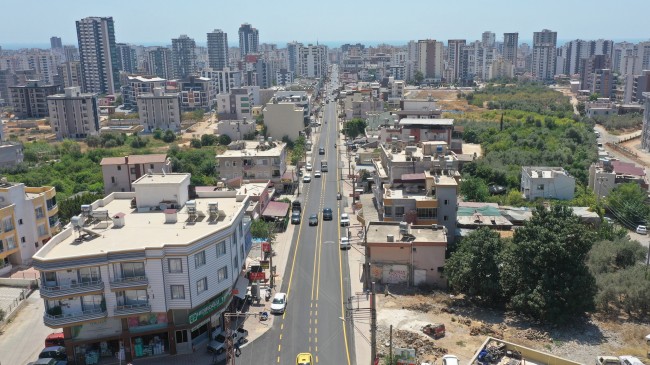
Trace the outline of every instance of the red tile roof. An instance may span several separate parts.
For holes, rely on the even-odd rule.
[[[285,217],[289,209],[290,203],[272,201],[268,203],[268,204],[262,214],[263,216],[272,217]]]
[[[645,172],[643,168],[639,167],[632,163],[628,163],[620,161],[612,161],[611,163],[614,171],[616,174],[620,174],[636,176],[645,176]]]

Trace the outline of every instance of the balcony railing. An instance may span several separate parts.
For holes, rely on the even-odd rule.
[[[66,296],[72,296],[90,292],[95,291],[104,290],[104,282],[101,280],[92,280],[94,281],[85,282],[74,284],[65,285],[49,286],[43,285],[40,290],[41,296],[46,298],[50,298]]]
[[[149,303],[142,303],[144,304],[124,305],[119,305],[115,307],[114,314],[115,316],[128,315],[147,313],[151,312],[151,307]]]
[[[105,318],[107,315],[107,311],[100,308],[95,309],[87,310],[76,313],[69,313],[65,314],[57,315],[44,314],[44,324],[52,328],[56,328],[77,323]]]
[[[112,289],[121,288],[126,288],[139,286],[148,285],[148,278],[145,276],[137,276],[135,277],[129,277],[112,280],[110,285]]]

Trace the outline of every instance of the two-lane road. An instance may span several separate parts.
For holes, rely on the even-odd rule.
[[[336,102],[325,103],[320,136],[314,144],[313,171],[321,170],[321,161],[328,161],[328,172],[323,172],[321,178],[314,178],[312,173],[312,181],[303,185],[303,193],[300,198],[303,209],[301,223],[294,236],[282,286],[279,290],[288,293],[288,304],[285,314],[276,320],[271,330],[254,342],[244,348],[240,357],[236,359],[237,364],[296,364],[296,354],[307,352],[312,354],[314,364],[355,364],[354,358],[351,327],[343,319],[345,298],[349,298],[349,268],[347,262],[347,251],[339,249],[340,236],[346,232],[340,227],[340,201],[335,200],[339,187],[338,155],[334,146],[338,138]],[[323,221],[323,211],[325,207],[333,209],[332,221]],[[317,214],[319,219],[318,226],[309,226],[308,219],[311,214]],[[333,73],[331,78],[335,84],[339,75]],[[317,154],[320,147],[325,149],[325,155]]]

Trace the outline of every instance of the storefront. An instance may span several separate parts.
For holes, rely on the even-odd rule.
[[[64,328],[64,334],[68,355],[73,357],[75,361],[79,365],[109,364],[118,363],[120,354],[124,359],[125,353],[125,344],[124,340],[121,336],[122,328],[120,319],[112,318],[107,319]]]
[[[227,289],[211,299],[204,304],[198,309],[190,313],[188,317],[188,323],[190,324],[191,342],[192,346],[195,346],[208,339],[211,332],[216,328],[221,325],[221,316],[224,310],[229,304],[232,296],[231,289]]]
[[[150,313],[135,316],[127,317],[126,320],[130,335],[129,341],[131,353],[133,359],[162,355],[170,353],[170,337],[169,333],[167,313]]]
[[[107,364],[117,363],[119,360],[119,355],[124,360],[125,354],[123,343],[120,339],[113,339],[96,342],[91,342],[74,345],[74,357],[77,364],[84,365]]]

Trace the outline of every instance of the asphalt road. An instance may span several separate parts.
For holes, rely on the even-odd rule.
[[[336,200],[339,184],[338,155],[334,146],[337,139],[337,124],[336,101],[324,105],[323,121],[319,138],[314,144],[313,171],[320,170],[321,160],[328,162],[329,171],[323,173],[321,178],[314,178],[312,173],[312,182],[303,184],[300,199],[303,209],[300,227],[295,232],[281,291],[288,293],[288,304],[286,312],[279,321],[275,321],[273,328],[254,342],[246,346],[236,360],[236,364],[295,364],[297,353],[311,352],[315,364],[355,364],[352,327],[344,321],[344,302],[350,295],[349,268],[347,264],[347,251],[339,249],[340,236],[347,233],[340,226],[341,201]],[[333,221],[322,221],[322,211],[326,206],[333,209]],[[318,214],[320,223],[316,226],[309,226],[308,219],[311,214]],[[326,155],[318,155],[318,148],[325,147]],[[338,80],[335,72],[331,79]]]

